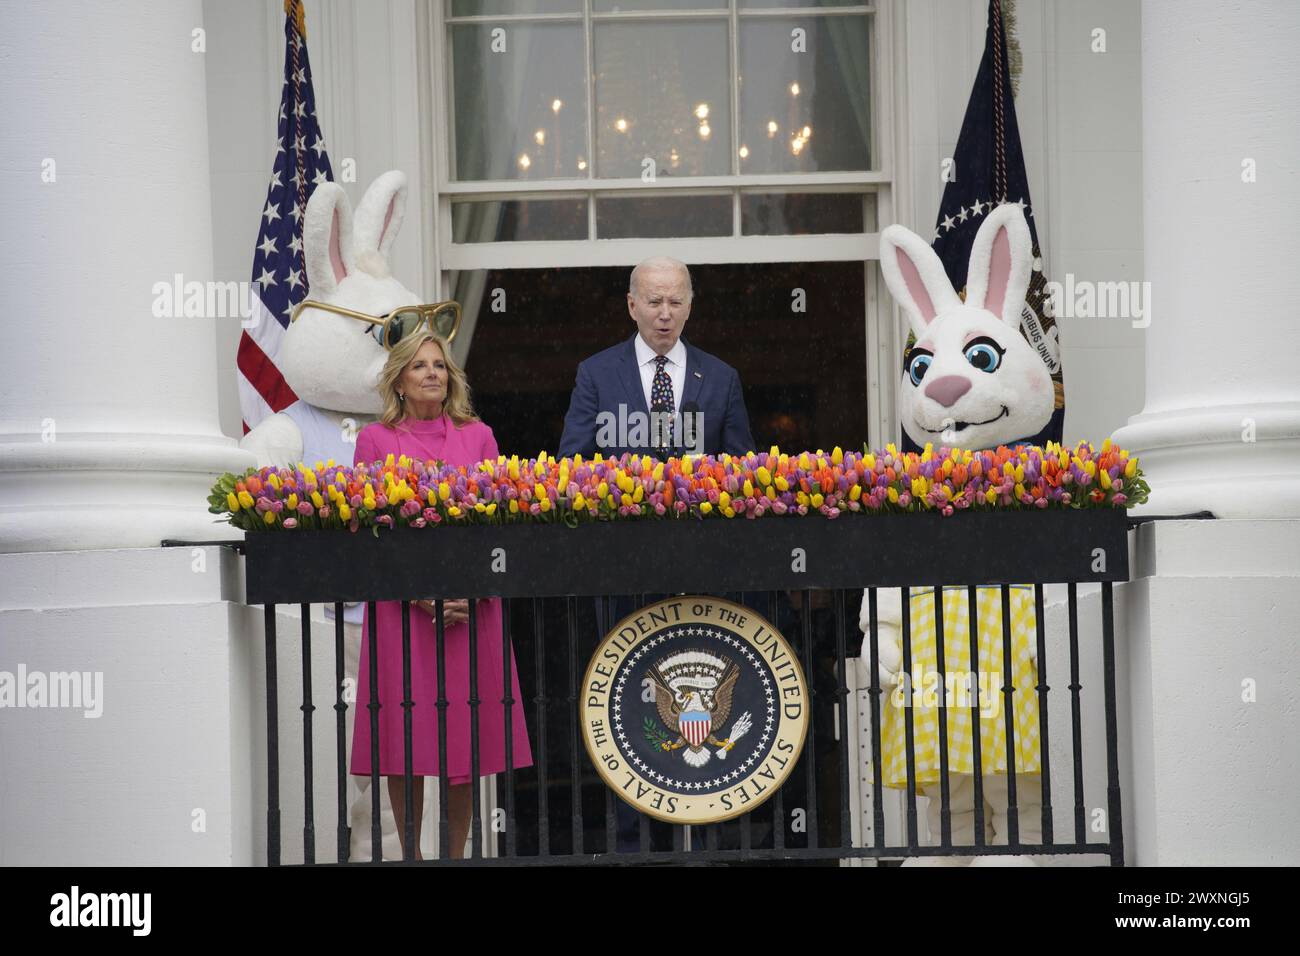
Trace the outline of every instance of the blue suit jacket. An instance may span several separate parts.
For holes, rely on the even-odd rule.
[[[619,456],[627,452],[652,455],[655,451],[647,445],[634,447],[616,443],[606,447],[597,447],[598,413],[609,412],[617,421],[620,404],[628,411],[649,415],[636,358],[634,337],[586,359],[579,366],[559,448],[560,457],[580,454],[587,458],[597,454]],[[683,339],[687,355],[684,390],[680,405],[682,412],[699,411],[704,454],[741,454],[754,448],[738,372],[714,356],[692,346]],[[674,437],[679,443],[682,437],[675,429]]]

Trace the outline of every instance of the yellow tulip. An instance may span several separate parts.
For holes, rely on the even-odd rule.
[[[266,483],[270,485],[274,489],[278,491],[281,487],[281,482],[278,476],[274,471],[268,475]]]
[[[719,508],[725,512],[729,507],[731,499],[727,492],[724,491],[719,494]]]
[[[988,503],[993,504],[997,502],[997,495],[993,487],[986,490],[984,497]]]
[[[263,519],[265,524],[270,525],[275,523],[275,513],[272,511],[268,511],[263,514]]]
[[[765,494],[768,499],[772,501],[777,501],[777,495],[776,491],[773,487],[769,485],[765,490]]]
[[[602,499],[606,498],[609,494],[609,487],[607,481],[601,481],[597,489],[598,496]]]
[[[1101,469],[1098,475],[1099,484],[1103,490],[1110,490],[1112,483],[1107,469]]]
[[[1016,497],[1018,498],[1025,494],[1025,490],[1023,484],[1019,482],[1017,482],[1014,487],[1014,492]]]
[[[766,467],[760,466],[757,470],[756,475],[759,481],[760,485],[765,486],[772,484],[772,479],[771,474]]]
[[[462,512],[459,508],[455,506],[448,507],[448,512],[449,516],[454,517],[460,516]]]
[[[809,504],[810,499],[806,493],[799,491],[796,496],[797,504],[805,506]]]
[[[842,463],[843,459],[843,449],[839,446],[835,446],[831,455],[831,462],[837,465]]]
[[[811,497],[810,501],[811,505],[814,509],[819,509],[822,505],[824,501],[823,495],[819,493],[814,493]]]
[[[351,510],[347,503],[341,503],[339,506],[339,515],[342,521],[346,522],[351,519]]]
[[[586,500],[582,494],[578,493],[575,497],[573,504],[574,511],[581,511],[585,509],[586,505]]]
[[[890,486],[887,491],[887,495],[890,502],[894,504],[898,504],[899,497],[896,487]]]
[[[773,445],[769,450],[769,459],[775,459],[780,457],[779,449],[777,445]]]
[[[481,513],[486,512],[486,505],[482,502],[476,502],[474,507],[477,512]]]
[[[291,511],[296,509],[299,502],[296,493],[290,493],[286,501],[286,508]]]
[[[388,453],[385,459],[384,464],[384,468],[391,468],[395,466],[395,457],[393,453]]]
[[[311,499],[314,506],[318,509],[322,508],[324,505],[324,500],[318,491],[311,491]]]
[[[632,497],[633,502],[638,504],[643,500],[644,494],[644,486],[639,483],[635,487]]]
[[[630,506],[634,503],[630,495],[625,493],[620,496],[620,501],[622,506],[626,507]]]
[[[784,476],[778,474],[775,478],[775,486],[778,491],[783,492],[788,491],[789,487],[789,483]]]
[[[850,501],[857,501],[861,498],[862,488],[859,484],[854,484],[850,490]]]
[[[746,479],[742,487],[744,497],[748,498],[753,496],[754,492],[753,486],[750,480]]]
[[[700,509],[701,513],[707,515],[712,511],[712,506],[710,502],[705,501],[700,504]]]
[[[515,499],[510,499],[509,504],[509,511],[512,515],[518,513],[519,509],[519,502]]]
[[[798,463],[800,468],[807,470],[811,468],[812,464],[806,452],[801,454]]]
[[[255,500],[249,491],[240,491],[237,496],[240,504],[246,509],[252,509],[255,505]]]
[[[234,493],[227,493],[227,502],[229,510],[233,513],[239,511],[241,507],[241,505],[237,497]]]
[[[723,515],[728,518],[732,518],[736,515],[734,509],[728,507],[722,510]]]
[[[450,496],[450,487],[448,482],[444,481],[438,485],[438,495],[440,500],[447,501]]]
[[[688,477],[692,475],[692,464],[689,456],[683,456],[681,459],[681,466],[682,474]]]
[[[1130,479],[1134,477],[1137,471],[1137,458],[1132,458],[1127,463],[1124,469],[1124,476]]]
[[[534,496],[539,502],[548,499],[547,491],[544,485],[539,482],[534,485]]]
[[[494,515],[497,508],[497,502],[492,502],[486,506],[486,512],[489,516]]]

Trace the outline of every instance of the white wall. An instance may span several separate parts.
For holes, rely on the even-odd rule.
[[[1014,0],[1023,65],[1016,106],[1040,244],[1049,280],[1064,281],[1066,273],[1091,281],[1141,280],[1143,271],[1141,182],[1140,5],[1130,0],[1091,0],[1088,4],[1058,0]],[[934,223],[942,190],[941,160],[952,155],[984,44],[988,5],[986,0],[906,0],[908,51],[906,70],[910,132],[911,209],[899,212],[924,233]],[[1061,326],[1066,388],[1065,440],[1102,440],[1143,408],[1144,332],[1119,319],[1064,319]],[[1092,30],[1106,30],[1107,53],[1091,53]]]

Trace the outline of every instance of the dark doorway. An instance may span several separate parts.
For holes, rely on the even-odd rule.
[[[864,263],[858,262],[692,265],[695,296],[684,334],[690,342],[737,368],[758,451],[777,443],[787,453],[835,447],[860,448],[867,438]],[[480,303],[463,303],[467,310],[477,306],[477,321],[466,366],[478,413],[493,429],[502,453],[535,456],[540,449],[555,453],[579,361],[631,336],[635,330],[626,308],[628,267],[489,271]]]

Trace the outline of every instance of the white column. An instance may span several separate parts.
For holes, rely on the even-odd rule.
[[[1220,517],[1300,517],[1295,481],[1300,472],[1300,267],[1300,186],[1294,162],[1300,150],[1300,68],[1300,4],[1283,0],[1228,4],[1215,0],[1144,0],[1142,11],[1144,254],[1152,305],[1146,352],[1146,402],[1144,410],[1114,435],[1115,442],[1138,453],[1152,489],[1148,513],[1177,514],[1209,509]]]
[[[156,546],[162,537],[225,538],[237,536],[206,512],[206,495],[215,475],[255,463],[218,429],[214,322],[239,322],[239,318],[154,317],[155,283],[213,280],[204,55],[192,48],[203,25],[200,0],[177,2],[22,4],[6,6],[0,50],[0,81],[6,130],[0,142],[0,257],[7,275],[0,371],[0,551],[64,550]]]

